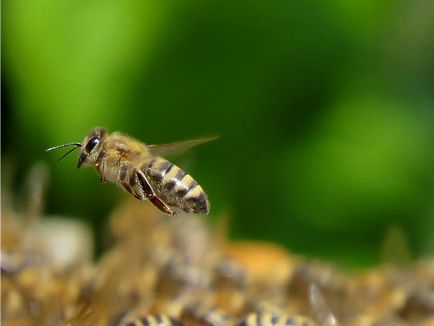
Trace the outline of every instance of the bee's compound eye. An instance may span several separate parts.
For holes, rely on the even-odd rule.
[[[86,146],[86,150],[89,154],[91,152],[100,141],[100,138],[98,137],[93,137],[87,142]]]

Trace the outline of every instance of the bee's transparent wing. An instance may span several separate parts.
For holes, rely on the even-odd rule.
[[[147,149],[148,149],[150,154],[154,156],[165,156],[170,154],[182,152],[198,145],[214,140],[218,138],[218,136],[213,136],[211,137],[204,138],[182,141],[165,144],[159,144],[147,145]]]
[[[331,326],[338,325],[338,322],[335,316],[332,312],[323,295],[319,288],[316,284],[312,283],[309,288],[309,299],[312,311],[315,318],[319,323],[321,325]]]

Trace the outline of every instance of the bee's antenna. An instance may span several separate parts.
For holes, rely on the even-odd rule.
[[[56,150],[65,147],[72,146],[76,146],[70,150],[63,155],[58,159],[59,161],[61,160],[72,152],[79,147],[83,146],[82,145],[81,143],[74,142],[76,143],[70,143],[56,146],[46,149],[46,152]]]

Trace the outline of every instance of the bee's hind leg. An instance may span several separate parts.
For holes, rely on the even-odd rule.
[[[159,197],[154,196],[149,198],[152,203],[153,204],[159,209],[163,212],[167,214],[172,216],[176,214],[175,213],[174,211],[170,209],[170,207],[165,204]]]
[[[142,171],[138,170],[136,170],[134,174],[135,176],[138,180],[145,197],[149,199],[153,205],[154,205],[159,209],[166,214],[171,215],[175,215],[175,211],[171,210],[169,206],[163,202],[160,198],[156,196],[145,176]]]

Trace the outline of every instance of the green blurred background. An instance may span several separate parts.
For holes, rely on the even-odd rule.
[[[230,216],[230,237],[270,240],[282,243],[294,252],[325,258],[351,266],[360,266],[378,263],[381,245],[388,230],[397,228],[408,243],[413,257],[434,254],[434,115],[434,4],[431,0],[411,1],[237,1],[225,2],[203,1],[71,1],[7,0],[2,2],[2,154],[15,164],[17,186],[30,165],[41,160],[50,164],[51,176],[46,205],[46,213],[80,217],[89,222],[101,236],[110,210],[127,195],[112,185],[101,185],[93,169],[76,170],[76,153],[59,164],[56,159],[61,153],[45,153],[44,149],[52,145],[81,140],[92,127],[101,126],[125,132],[147,143],[162,143],[218,134],[219,140],[199,147],[175,161],[192,174],[206,190],[212,204],[211,218]]]

